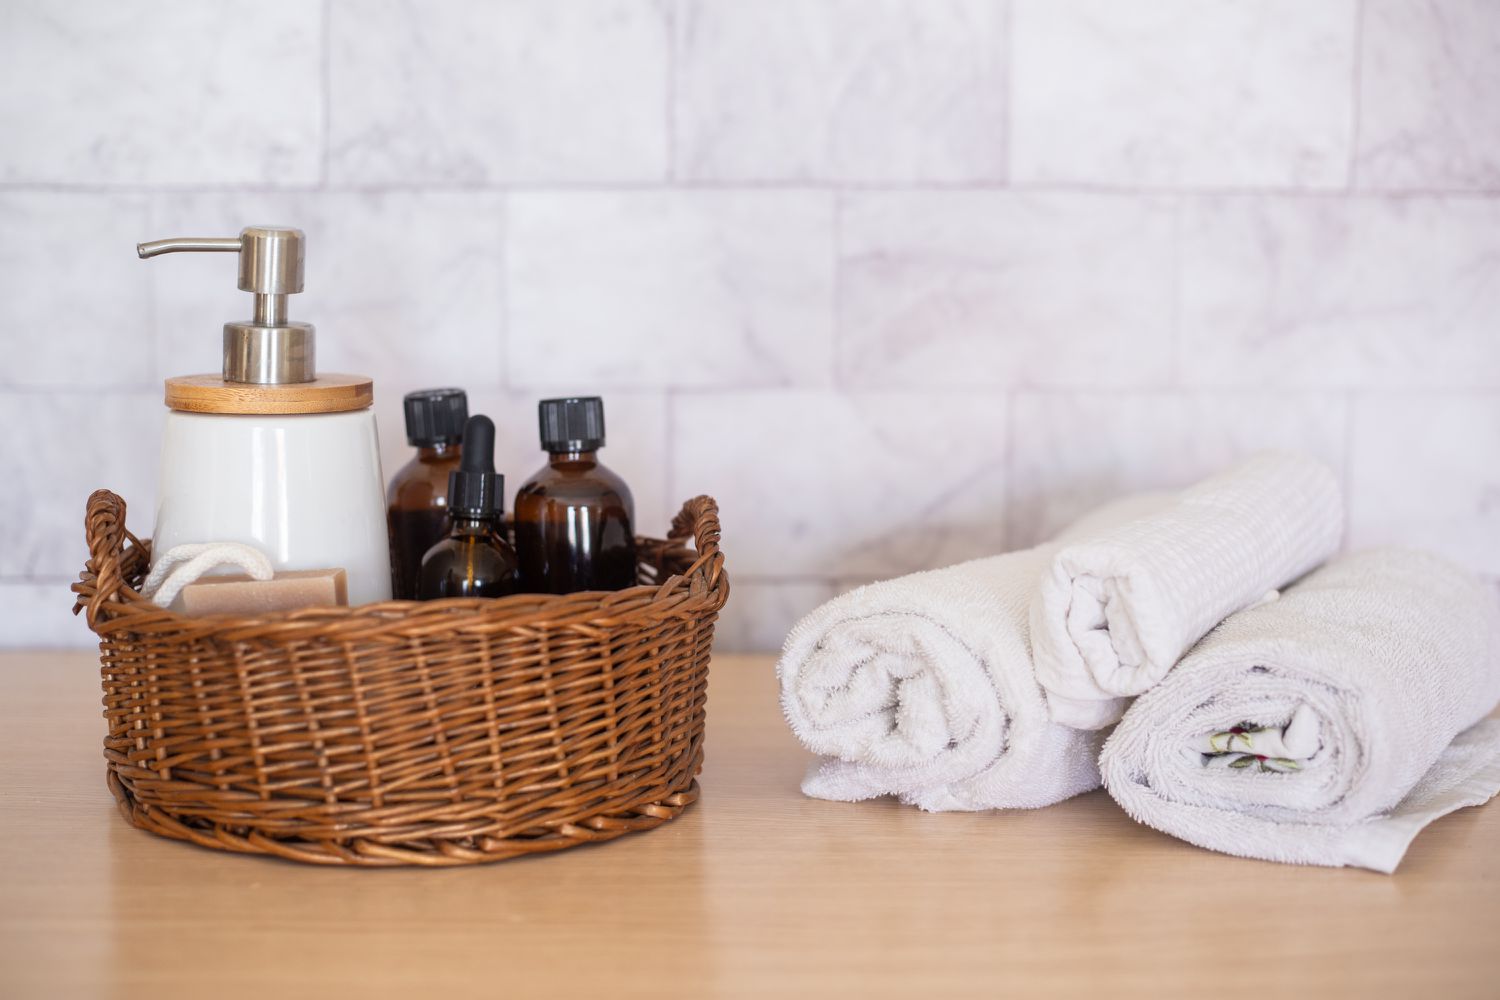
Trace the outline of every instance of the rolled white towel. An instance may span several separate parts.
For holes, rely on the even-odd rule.
[[[1194,643],[1229,614],[1275,596],[1275,591],[1326,561],[1339,548],[1343,527],[1342,500],[1337,480],[1325,465],[1305,455],[1267,452],[1188,489],[1154,513],[1100,535],[1068,544],[1055,552],[1044,572],[1030,614],[1037,674],[1056,722],[1094,730],[1117,722],[1131,698],[1157,684]]]
[[[1500,721],[1483,721],[1500,699],[1500,609],[1492,592],[1466,572],[1431,554],[1384,548],[1342,558],[1288,589],[1278,601],[1231,616],[1196,647],[1162,683],[1133,702],[1103,750],[1100,767],[1111,795],[1138,821],[1200,846],[1237,855],[1284,862],[1394,870],[1412,839],[1426,824],[1454,809],[1485,802],[1500,789]]]
[[[794,732],[809,750],[824,757],[806,776],[802,791],[811,796],[847,802],[891,794],[929,811],[1042,807],[1099,786],[1097,755],[1103,736],[1052,723],[1032,668],[1028,636],[1028,610],[1037,577],[1056,548],[1055,544],[919,573],[859,588],[823,605],[801,620],[788,636],[778,668],[784,714]],[[1161,504],[1160,497],[1131,498],[1100,510],[1070,529],[1070,535],[1108,529]]]

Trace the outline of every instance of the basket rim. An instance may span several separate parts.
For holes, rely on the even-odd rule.
[[[641,536],[639,542],[658,550],[658,564],[669,558],[692,559],[691,566],[654,584],[640,584],[617,591],[582,591],[563,595],[517,594],[499,598],[451,598],[431,601],[391,600],[355,606],[315,607],[250,616],[222,615],[191,617],[158,606],[129,586],[129,579],[149,561],[150,543],[125,529],[126,501],[105,488],[90,495],[86,506],[85,527],[90,556],[71,592],[77,595],[73,613],[85,613],[90,628],[102,637],[118,632],[172,633],[182,638],[209,637],[230,641],[321,639],[348,642],[399,640],[458,634],[478,637],[521,628],[570,629],[584,634],[621,625],[718,612],[728,600],[729,584],[721,549],[717,502],[704,494],[685,501],[665,540]]]

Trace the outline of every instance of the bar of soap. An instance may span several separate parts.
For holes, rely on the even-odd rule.
[[[260,581],[243,574],[208,576],[184,586],[170,606],[172,610],[191,616],[222,614],[253,615],[319,606],[346,606],[348,602],[346,572],[342,569],[294,570],[276,572],[271,580]]]

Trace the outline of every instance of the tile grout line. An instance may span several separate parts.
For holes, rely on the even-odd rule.
[[[153,383],[158,379],[164,355],[161,330],[157,274],[161,273],[159,268],[148,268],[142,278],[145,283],[146,305],[145,312],[148,334],[148,353],[151,365],[147,378]],[[158,194],[147,197],[146,218],[149,239],[155,239],[158,225],[159,201],[162,196]]]
[[[1016,427],[1019,391],[1007,388],[1006,393],[1004,448],[1004,480],[1002,492],[1002,513],[1000,539],[1002,550],[1008,550],[1013,546],[1015,533],[1016,487]]]
[[[1355,0],[1354,27],[1354,47],[1352,64],[1350,106],[1351,115],[1350,144],[1344,192],[1349,195],[1356,194],[1357,167],[1360,151],[1363,98],[1362,94],[1365,21],[1365,0]]]
[[[155,382],[160,371],[163,353],[159,339],[159,322],[155,275],[158,269],[151,269],[141,277],[145,284],[145,303],[144,318],[147,330],[146,351],[149,367],[147,373],[147,384]],[[145,198],[145,221],[149,239],[156,239],[156,204],[157,196],[152,195]]]
[[[511,377],[511,326],[513,319],[511,304],[511,261],[513,256],[511,214],[514,210],[512,196],[503,193],[500,197],[500,216],[497,222],[500,246],[500,270],[498,281],[500,295],[498,359],[500,363],[499,383],[503,390],[514,390]]]
[[[1184,388],[1183,370],[1182,299],[1184,283],[1182,275],[1185,257],[1182,244],[1184,227],[1183,218],[1186,208],[1182,198],[1176,198],[1173,203],[1171,233],[1168,317],[1170,353],[1168,379],[1170,388],[1179,390]]]
[[[844,277],[844,222],[847,205],[845,197],[839,193],[833,193],[830,220],[831,229],[829,242],[830,264],[830,317],[829,340],[830,348],[828,377],[830,389],[835,392],[848,392],[851,387],[846,384],[846,375],[843,360],[843,325],[845,284]]]
[[[964,397],[1010,392],[1043,397],[1091,396],[1116,398],[1161,396],[1300,397],[1356,392],[1415,398],[1465,396],[1492,398],[1500,396],[1500,384],[1452,383],[1421,385],[1327,383],[1321,384],[1238,384],[1207,381],[1175,385],[1153,384],[1131,385],[1044,385],[1008,382],[957,384],[887,384],[834,386],[805,383],[730,383],[699,386],[665,382],[600,385],[601,391],[635,395],[670,392],[679,398],[710,397],[724,394],[769,395],[796,393],[867,395]],[[0,384],[0,396],[81,395],[138,395],[156,392],[160,385],[155,377],[150,382],[89,384],[67,383],[22,383]],[[545,389],[555,383],[549,380],[475,383],[479,389],[522,392]]]
[[[1350,389],[1343,393],[1343,414],[1344,418],[1343,439],[1343,452],[1341,468],[1344,522],[1344,537],[1341,541],[1347,544],[1355,514],[1353,485],[1356,417],[1359,401],[1359,389]]]
[[[319,189],[327,191],[331,183],[331,128],[332,106],[331,80],[332,16],[332,0],[322,0],[322,38],[320,72],[320,82],[323,100],[322,115],[322,145],[320,161],[320,176]]]
[[[1056,181],[1023,182],[853,181],[797,178],[781,180],[704,180],[679,177],[671,180],[511,181],[458,182],[450,181],[302,183],[96,183],[0,181],[0,193],[48,193],[86,195],[202,195],[331,193],[368,194],[554,193],[559,194],[599,193],[608,194],[764,191],[789,193],[888,194],[923,193],[962,195],[967,193],[1144,198],[1171,196],[1186,199],[1241,198],[1280,198],[1290,200],[1396,201],[1417,199],[1490,201],[1500,198],[1500,187],[1419,187],[1371,188],[1263,186],[1175,186],[1119,184],[1091,184]]]
[[[870,574],[850,573],[845,574],[837,573],[828,574],[808,573],[772,573],[768,574],[748,572],[736,572],[734,578],[734,583],[740,583],[766,585],[771,584],[779,585],[786,584],[823,584],[836,585],[843,581],[881,579],[877,574],[873,578]]]
[[[662,484],[662,492],[668,509],[665,513],[670,528],[670,519],[674,517],[677,511],[672,508],[688,498],[676,499],[674,493],[676,486],[675,464],[676,458],[676,424],[677,420],[676,405],[676,391],[668,386],[662,392],[664,411],[663,421],[664,425],[663,442],[664,450],[662,475],[666,481]]]
[[[770,395],[794,393],[834,393],[856,395],[929,396],[983,396],[1005,391],[1047,397],[1082,395],[1114,397],[1133,397],[1171,395],[1287,397],[1318,395],[1348,391],[1378,391],[1386,394],[1417,397],[1463,395],[1500,396],[1500,384],[1447,383],[1421,386],[1336,383],[1275,385],[1251,383],[1193,382],[1176,385],[1159,384],[1123,385],[1100,384],[1054,385],[998,381],[990,383],[943,384],[882,384],[833,386],[807,383],[733,383],[694,385],[662,382],[610,384],[602,388],[621,393],[647,393],[670,390],[682,398],[717,396],[725,393]],[[509,388],[523,390],[547,386],[547,381],[519,383]],[[56,387],[15,386],[16,392],[56,391]]]
[[[678,148],[676,107],[680,56],[678,35],[682,11],[682,0],[669,0],[665,10],[667,22],[667,57],[666,64],[664,121],[666,148],[665,178],[668,186],[675,186],[678,178]]]
[[[766,574],[750,572],[735,573],[735,583],[761,585],[802,584],[842,585],[846,581],[868,580],[870,574]],[[0,586],[46,586],[69,585],[77,581],[77,576],[50,576],[44,575],[30,576],[0,575]],[[1500,573],[1478,569],[1476,575],[1495,584],[1500,584]]]
[[[1016,48],[1014,41],[1015,11],[1015,0],[1002,0],[1001,29],[1003,37],[1001,45],[1001,82],[1004,89],[1003,101],[1004,113],[1002,118],[1000,142],[1001,148],[1001,184],[1011,188],[1014,175],[1014,158],[1013,154],[1015,101],[1014,88],[1015,75],[1013,65]]]

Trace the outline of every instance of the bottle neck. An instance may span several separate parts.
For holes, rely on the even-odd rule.
[[[565,451],[549,451],[549,463],[554,466],[561,465],[598,465],[597,450],[569,450]]]
[[[434,462],[459,457],[461,453],[461,445],[457,442],[440,442],[435,444],[418,446],[418,459],[423,462]]]
[[[498,529],[502,516],[499,510],[488,514],[478,515],[472,512],[458,512],[450,514],[451,527],[450,536],[472,536],[495,533]]]

